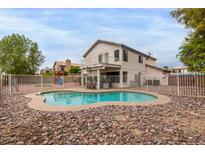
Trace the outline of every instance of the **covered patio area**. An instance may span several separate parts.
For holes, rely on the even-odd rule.
[[[111,64],[100,64],[93,66],[89,67],[85,67],[81,68],[81,86],[84,87],[88,87],[88,89],[91,83],[92,83],[91,87],[95,87],[98,89],[105,88],[109,88],[113,87],[122,88],[123,86],[123,73],[121,67],[121,65]]]

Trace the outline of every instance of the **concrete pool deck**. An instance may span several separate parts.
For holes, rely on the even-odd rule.
[[[127,106],[145,106],[152,105],[163,104],[171,102],[171,98],[167,96],[160,94],[149,92],[142,91],[138,90],[124,89],[109,89],[93,90],[81,88],[69,88],[69,89],[53,90],[40,92],[42,93],[55,92],[94,92],[92,93],[106,92],[119,91],[136,92],[143,93],[152,95],[157,97],[157,99],[152,101],[149,101],[149,103],[145,102],[98,102],[93,104],[89,104],[76,106],[59,106],[46,104],[44,101],[44,97],[40,95],[36,95],[36,93],[33,93],[25,95],[26,97],[31,99],[31,100],[28,104],[29,107],[33,109],[41,111],[56,112],[76,111],[92,108],[110,105]]]

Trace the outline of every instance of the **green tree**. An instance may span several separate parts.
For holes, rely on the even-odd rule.
[[[80,73],[80,67],[75,66],[71,66],[70,70],[68,71],[71,73],[76,73],[74,74]]]
[[[0,41],[0,66],[4,72],[14,74],[34,74],[42,64],[43,63],[45,58],[42,54],[38,47],[38,44],[27,38],[23,35],[15,34],[11,34],[13,35],[3,37]]]
[[[51,72],[45,72],[41,74],[47,76],[52,76],[54,74]]]
[[[64,71],[64,76],[67,76],[69,73],[66,71]]]
[[[185,25],[185,28],[189,29],[190,31],[179,49],[180,51],[178,55],[177,55],[184,64],[184,65],[188,66],[189,70],[194,71],[205,71],[205,9],[177,9],[173,11],[172,10],[171,14],[173,17],[177,19],[178,23]]]

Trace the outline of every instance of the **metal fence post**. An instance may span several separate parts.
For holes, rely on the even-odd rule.
[[[12,81],[11,74],[9,74],[9,93],[11,96],[12,92]]]
[[[41,92],[43,89],[43,75],[41,75]]]
[[[177,72],[177,95],[179,96],[180,93],[179,92],[180,88],[179,90],[179,74]]]
[[[2,84],[2,79],[3,81],[2,76],[2,74],[0,74],[0,98],[2,95],[3,87]]]
[[[195,73],[196,81],[196,96],[199,96],[199,78],[198,80],[199,75]]]

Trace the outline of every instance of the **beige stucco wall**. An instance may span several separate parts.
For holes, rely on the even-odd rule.
[[[53,67],[54,71],[60,71],[61,69],[61,67],[57,64],[55,64],[54,69]]]
[[[146,57],[144,57],[144,60],[145,64],[152,65],[152,66],[156,66],[156,61],[150,58],[149,57],[147,61]]]
[[[149,58],[149,60],[146,60],[146,57],[142,55],[141,55],[143,58],[143,63],[139,63],[139,55],[141,54],[135,53],[134,53],[128,50],[128,62],[123,61],[123,58],[121,62],[122,64],[121,69],[122,67],[122,71],[127,71],[128,73],[128,81],[127,83],[123,83],[123,87],[130,86],[130,81],[133,81],[135,79],[135,75],[139,75],[140,72],[141,80],[141,85],[144,84],[144,81],[143,81],[145,77],[146,72],[145,65],[146,64],[152,65],[154,66],[156,65],[155,61]],[[123,52],[121,52],[121,57],[123,56]]]
[[[128,62],[122,60],[122,67],[121,65],[122,71],[124,71],[128,72],[128,81],[127,83],[123,83],[123,85],[124,87],[129,86],[130,86],[130,81],[133,81],[135,77],[135,73],[136,74],[138,75],[140,71],[140,74],[144,75],[145,73],[145,64],[143,63],[139,63],[138,61],[138,57],[139,55],[128,50]],[[123,57],[123,53],[122,51],[122,55]]]
[[[57,69],[56,63],[53,67],[53,71],[56,71]]]
[[[85,65],[96,65],[98,62],[98,55],[101,54],[109,53],[109,63],[114,64],[119,64],[119,62],[115,62],[114,59],[114,50],[120,49],[120,47],[119,46],[111,45],[100,43],[94,47],[90,53],[89,51],[89,54],[85,57],[84,62],[85,60]],[[104,55],[103,56],[103,63],[104,61]]]
[[[168,78],[165,73],[161,70],[150,67],[146,67],[146,79],[150,80],[155,79],[161,80],[160,81],[160,85],[168,85]]]
[[[122,73],[124,71],[128,72],[128,82],[123,84],[124,87],[129,86],[130,86],[130,81],[136,80],[135,79],[135,75],[139,75],[140,72],[141,76],[141,85],[145,83],[145,76],[146,74],[152,76],[154,76],[152,75],[159,76],[161,79],[163,75],[163,72],[159,70],[157,70],[150,68],[145,67],[145,64],[156,66],[156,64],[154,60],[150,58],[147,60],[145,56],[141,55],[143,58],[143,63],[139,63],[139,55],[138,53],[134,53],[128,50],[128,62],[123,61],[122,56],[123,58],[123,49],[120,47],[116,45],[107,44],[101,43],[99,43],[88,53],[84,60],[85,61],[85,65],[90,66],[98,64],[98,55],[100,54],[109,53],[109,63],[114,64],[119,64],[121,65],[121,69]],[[116,50],[119,49],[120,51],[120,58],[119,62],[115,62],[114,59],[114,51]],[[88,75],[94,76],[98,75],[96,71],[92,71],[87,73],[89,74]],[[101,72],[112,71],[117,71],[115,70],[109,70],[105,69],[107,70],[101,70]],[[163,79],[162,82],[162,83],[166,83]],[[104,54],[103,56],[103,61],[104,59]],[[117,70],[120,71],[120,69]]]
[[[145,64],[147,64],[155,66],[156,64],[154,60],[149,58],[147,61],[145,56],[143,56],[143,64],[142,64],[138,62],[138,58],[139,54],[138,53],[134,53],[128,50],[128,62],[124,62],[122,58],[123,54],[122,50],[123,50],[122,48],[116,45],[107,44],[103,43],[99,43],[93,48],[85,58],[84,61],[85,61],[85,65],[90,65],[99,63],[98,62],[98,55],[101,54],[109,53],[109,63],[114,64],[121,64],[123,69],[129,69],[133,75],[132,70],[143,72],[145,72]],[[114,59],[114,51],[116,50],[119,49],[120,51],[120,60],[119,62],[115,62]],[[104,54],[103,56],[103,62],[104,60]],[[134,73],[136,73],[135,71]]]

